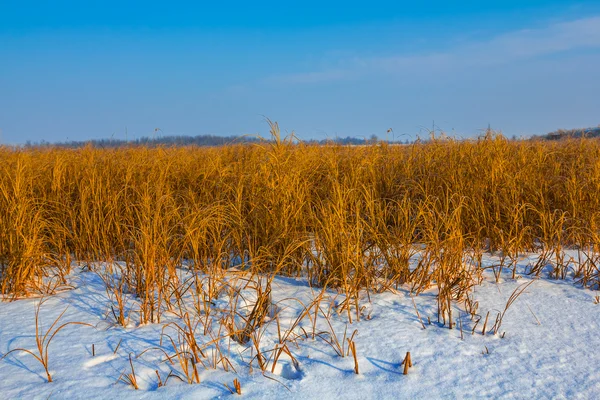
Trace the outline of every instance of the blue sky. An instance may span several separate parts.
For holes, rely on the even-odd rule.
[[[232,134],[268,134],[265,117],[279,121],[282,128],[305,139],[344,136],[368,137],[374,134],[385,139],[387,128],[393,128],[395,138],[425,137],[434,120],[436,127],[456,136],[472,137],[489,124],[509,136],[537,134],[559,129],[600,125],[600,1],[493,1],[365,2],[311,1],[215,2],[15,1],[0,1],[0,126],[2,143],[75,140],[151,136],[156,127],[165,135]]]

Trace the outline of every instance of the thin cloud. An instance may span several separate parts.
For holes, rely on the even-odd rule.
[[[444,52],[434,52],[422,54],[411,54],[383,57],[370,57],[341,60],[337,63],[345,66],[317,71],[279,75],[268,78],[266,82],[285,84],[313,84],[352,80],[364,76],[383,73],[394,74],[402,74],[439,69],[462,68],[501,64],[555,54],[568,51],[600,48],[600,16],[586,18],[552,24],[544,28],[519,30],[502,34],[485,41],[474,42],[457,47]]]
[[[568,22],[558,23],[542,29],[529,29],[505,34],[497,37],[486,43],[475,45],[470,51],[475,54],[485,55],[497,60],[512,60],[535,57],[573,50],[600,47],[600,17],[592,17]]]
[[[302,73],[279,75],[267,78],[267,82],[277,83],[298,84],[311,84],[347,80],[357,77],[358,74],[356,69],[348,68],[350,69],[335,69]]]

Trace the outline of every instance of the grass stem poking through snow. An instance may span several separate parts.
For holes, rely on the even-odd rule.
[[[2,360],[10,354],[17,351],[24,352],[30,355],[40,362],[45,370],[48,382],[52,382],[53,380],[49,370],[49,346],[56,334],[61,330],[69,325],[76,325],[93,326],[89,324],[81,322],[67,322],[55,328],[59,321],[66,312],[68,308],[63,311],[54,321],[50,327],[46,332],[43,331],[41,325],[40,310],[42,305],[47,299],[42,299],[38,304],[35,311],[35,337],[37,353],[23,348],[19,348],[11,350],[4,355],[0,360]]]
[[[405,357],[401,365],[404,365],[403,373],[404,375],[408,375],[409,369],[410,368],[413,366],[410,352],[407,352]]]

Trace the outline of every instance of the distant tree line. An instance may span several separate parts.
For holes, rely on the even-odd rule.
[[[534,138],[538,139],[540,138],[546,140],[557,140],[568,137],[575,138],[587,137],[591,138],[600,137],[600,126],[596,127],[587,128],[569,129],[559,129],[542,136],[534,136]]]
[[[177,136],[143,137],[135,140],[109,139],[96,139],[84,141],[73,141],[57,142],[51,143],[46,141],[36,142],[27,142],[24,147],[51,147],[78,148],[89,146],[100,148],[115,148],[131,146],[203,146],[207,147],[212,146],[221,146],[231,144],[245,144],[268,143],[272,141],[255,135],[231,136],[201,135],[197,136]],[[369,138],[361,138],[351,137],[316,140],[303,141],[304,143],[318,145],[334,144],[347,145],[364,145],[372,143],[381,142],[374,134]],[[407,139],[405,142],[397,141],[382,141],[387,143],[394,144],[409,143]]]
[[[96,139],[84,141],[68,141],[51,143],[46,141],[34,142],[27,142],[23,147],[49,147],[78,148],[90,145],[97,148],[115,148],[131,146],[214,146],[221,146],[231,144],[247,144],[268,143],[272,140],[263,138],[257,135],[226,136],[206,135],[199,135],[197,136],[172,136],[144,137],[132,140],[114,139]],[[381,140],[376,135],[372,135],[368,138],[346,137],[338,137],[319,140],[312,139],[303,142],[308,144],[317,145],[337,144],[342,145],[365,145],[375,143],[402,144],[410,144],[411,140]],[[585,137],[600,137],[600,125],[599,127],[572,129],[560,129],[541,136],[534,135],[530,139],[555,140],[570,137],[576,138]],[[417,139],[422,142],[428,139]],[[513,135],[512,140],[518,140]]]
[[[103,148],[115,148],[131,146],[188,146],[192,145],[201,146],[220,146],[235,143],[261,143],[263,140],[255,136],[227,136],[205,135],[200,135],[196,136],[176,136],[144,137],[132,140],[112,139],[96,139],[84,141],[70,141],[50,143],[45,141],[37,142],[27,142],[24,147],[40,147],[53,146],[69,148],[78,148],[90,145],[94,147]]]

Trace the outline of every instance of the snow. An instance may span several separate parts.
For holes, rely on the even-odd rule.
[[[354,374],[354,360],[351,354],[341,357],[326,340],[331,340],[331,328],[321,313],[313,339],[311,319],[305,316],[293,333],[300,336],[287,344],[297,363],[284,353],[271,373],[272,359],[263,375],[255,359],[250,370],[247,363],[252,357],[251,343],[241,344],[229,339],[218,340],[235,370],[224,371],[223,365],[199,367],[200,384],[188,384],[171,376],[165,386],[159,387],[156,370],[164,383],[170,371],[184,377],[178,362],[169,363],[165,354],[174,355],[173,348],[164,332],[177,339],[173,323],[182,321],[173,313],[167,313],[161,323],[139,325],[135,298],[128,298],[127,308],[132,314],[126,329],[115,323],[103,280],[95,273],[75,268],[69,278],[74,289],[47,298],[41,307],[42,331],[46,330],[63,311],[67,309],[57,326],[70,321],[83,322],[94,326],[67,325],[49,343],[49,369],[54,382],[48,384],[43,366],[30,355],[19,351],[11,353],[0,361],[0,398],[46,399],[51,398],[85,399],[92,398],[148,399],[169,398],[185,399],[236,398],[223,384],[232,388],[236,378],[241,382],[242,398],[355,399],[414,398],[600,398],[600,376],[595,369],[600,365],[598,305],[595,301],[596,292],[578,287],[571,279],[555,280],[545,277],[535,280],[507,311],[498,334],[481,334],[482,321],[472,334],[474,323],[459,303],[455,304],[453,313],[459,323],[452,330],[437,323],[435,293],[433,289],[414,298],[425,329],[417,316],[408,288],[401,288],[395,293],[370,293],[370,303],[365,292],[361,292],[362,317],[350,324],[346,313],[335,310],[345,297],[334,290],[327,290],[320,304],[323,314],[331,313],[331,325],[340,343],[354,332],[360,374]],[[275,347],[279,339],[275,315],[279,318],[281,332],[285,332],[321,290],[310,287],[305,279],[275,277],[272,286],[272,307],[263,327],[260,345],[264,352]],[[11,302],[0,302],[0,357],[16,347],[35,351],[35,310],[40,299],[24,299]],[[485,272],[482,284],[475,287],[473,298],[479,302],[479,316],[491,311],[488,330],[514,290],[533,279],[523,274],[528,258],[522,257],[517,280],[507,270],[497,284],[490,270]],[[214,317],[226,312],[229,302],[225,291],[213,302]],[[118,378],[130,372],[130,354],[139,386],[137,390]],[[248,303],[238,305],[248,313],[253,304],[252,290],[238,288]],[[411,353],[413,366],[405,376],[401,364],[407,352]],[[212,340],[210,335],[204,337],[201,323],[194,334],[199,343],[207,344]],[[214,353],[214,346],[208,344],[205,350],[208,360]],[[211,328],[214,337],[219,337],[219,326],[215,322]],[[492,264],[495,258],[488,256],[484,262]],[[229,277],[234,287],[235,278]]]

